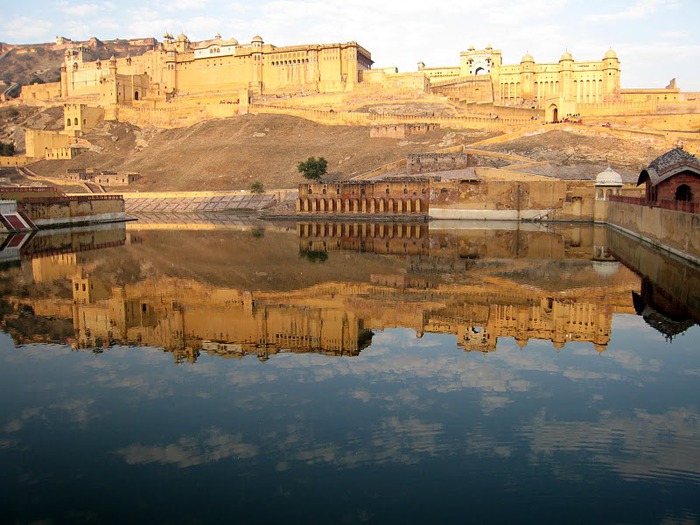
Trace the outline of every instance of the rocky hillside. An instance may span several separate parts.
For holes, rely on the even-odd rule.
[[[369,138],[369,128],[360,126],[326,126],[296,117],[280,115],[247,115],[239,117],[202,122],[190,127],[175,129],[140,128],[126,123],[105,122],[84,137],[90,148],[70,161],[41,161],[32,165],[32,170],[42,176],[55,180],[71,168],[91,168],[114,171],[137,171],[144,177],[128,191],[249,189],[253,182],[260,181],[266,189],[291,188],[303,181],[295,166],[310,156],[324,156],[329,162],[329,179],[346,179],[400,159],[411,153],[429,152],[456,145],[468,145],[492,137],[494,133],[476,130],[468,131],[439,130],[404,140]],[[528,169],[532,173],[568,179],[590,179],[609,166],[621,173],[626,181],[636,181],[640,168],[670,148],[668,143],[653,135],[628,133],[623,136],[597,126],[563,125],[559,128],[535,130],[506,142],[480,146],[484,149],[519,155],[549,164]],[[24,148],[23,126],[38,129],[62,129],[62,108],[51,108],[43,111],[19,106],[0,108],[0,141],[14,140],[19,152]],[[71,191],[81,190],[73,185]]]
[[[60,67],[64,57],[65,50],[52,44],[12,45],[0,43],[0,79],[8,83],[15,82],[23,84],[55,82],[60,80]],[[127,40],[118,40],[107,42],[103,42],[97,39],[92,39],[84,44],[92,50],[92,60],[105,60],[113,56],[118,57],[142,55],[151,46],[137,45],[131,45]]]
[[[326,126],[296,117],[280,115],[246,115],[240,117],[206,121],[187,128],[171,129],[142,128],[122,123],[106,122],[84,137],[91,145],[91,149],[69,161],[42,161],[32,165],[32,170],[44,176],[59,176],[71,168],[93,168],[116,171],[137,171],[144,176],[132,189],[136,191],[163,190],[215,190],[248,189],[253,181],[261,181],[265,188],[291,188],[303,181],[296,165],[310,156],[327,158],[330,178],[345,179],[403,158],[410,153],[427,152],[457,144],[467,144],[492,136],[492,133],[477,131],[456,133],[448,130],[439,130],[405,140],[369,138],[369,128],[360,126]]]

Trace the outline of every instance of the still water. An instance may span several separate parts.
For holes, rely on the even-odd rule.
[[[699,523],[700,515],[700,273],[611,230],[596,227],[469,223],[417,225],[323,224],[266,225],[203,217],[143,218],[135,224],[0,240],[0,523],[485,523]]]

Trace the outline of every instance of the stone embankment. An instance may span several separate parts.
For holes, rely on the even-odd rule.
[[[297,190],[279,190],[274,192],[255,194],[246,191],[230,192],[156,192],[124,193],[125,209],[127,213],[190,213],[213,212],[258,212],[272,207],[290,198],[296,198]]]

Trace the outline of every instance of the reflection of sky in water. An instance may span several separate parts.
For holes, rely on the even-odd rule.
[[[202,354],[195,365],[174,366],[170,355],[156,349],[117,347],[98,355],[61,346],[27,346],[16,349],[8,336],[0,337],[0,396],[5,400],[0,415],[0,521],[127,521],[135,515],[150,523],[160,516],[164,522],[229,522],[232,515],[250,523],[294,519],[319,522],[423,522],[429,520],[521,521],[524,515],[540,514],[544,522],[696,522],[700,517],[700,431],[698,381],[700,373],[700,328],[695,326],[669,344],[638,317],[620,314],[614,318],[612,340],[606,352],[599,354],[587,343],[570,343],[558,354],[548,341],[532,341],[521,351],[512,339],[501,340],[496,353],[465,353],[456,346],[454,336],[427,334],[419,340],[411,330],[394,329],[376,333],[371,346],[353,358],[305,354],[278,354],[262,364],[253,356],[231,361]]]

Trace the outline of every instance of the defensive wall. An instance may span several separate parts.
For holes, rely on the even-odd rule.
[[[114,222],[127,220],[124,210],[124,201],[120,195],[86,195],[84,196],[64,196],[51,199],[37,198],[31,198],[23,199],[20,205],[21,210],[40,228],[46,228],[62,226],[73,224],[85,224],[103,222]]]
[[[26,156],[0,156],[0,167],[21,167],[26,165],[35,160]]]
[[[304,108],[293,108],[269,104],[251,104],[250,113],[269,114],[285,114],[299,117],[321,123],[370,126],[374,124],[391,123],[425,123],[427,115],[402,115],[340,111]],[[490,129],[499,130],[530,126],[533,121],[529,118],[495,118],[484,115],[466,115],[452,117],[430,116],[430,124],[438,124],[441,128],[462,129]]]
[[[595,190],[592,181],[537,180],[527,181],[491,180],[483,178],[484,173],[488,175],[489,169],[475,169],[476,177],[468,180],[461,179],[445,180],[431,184],[431,217],[435,219],[462,219],[521,220],[555,220],[592,221],[594,212]]]
[[[406,163],[406,173],[409,175],[432,173],[440,171],[461,170],[471,167],[488,165],[491,167],[498,167],[505,166],[509,164],[507,155],[502,156],[492,155],[488,152],[476,152],[472,150],[471,152],[435,153],[411,154],[407,156]]]
[[[439,129],[439,125],[430,123],[402,123],[400,124],[373,124],[370,128],[370,138],[388,138],[403,139],[409,136],[420,135],[424,135],[431,131]]]
[[[65,226],[109,222],[126,221],[123,198],[119,195],[79,195],[69,196],[54,188],[39,187],[23,188],[11,188],[0,188],[0,199],[15,202],[17,211],[22,217],[28,219],[29,225],[38,228],[52,228]]]
[[[605,223],[627,234],[642,240],[660,249],[700,265],[700,214],[672,210],[663,208],[623,202],[608,201],[606,204],[607,210]]]

